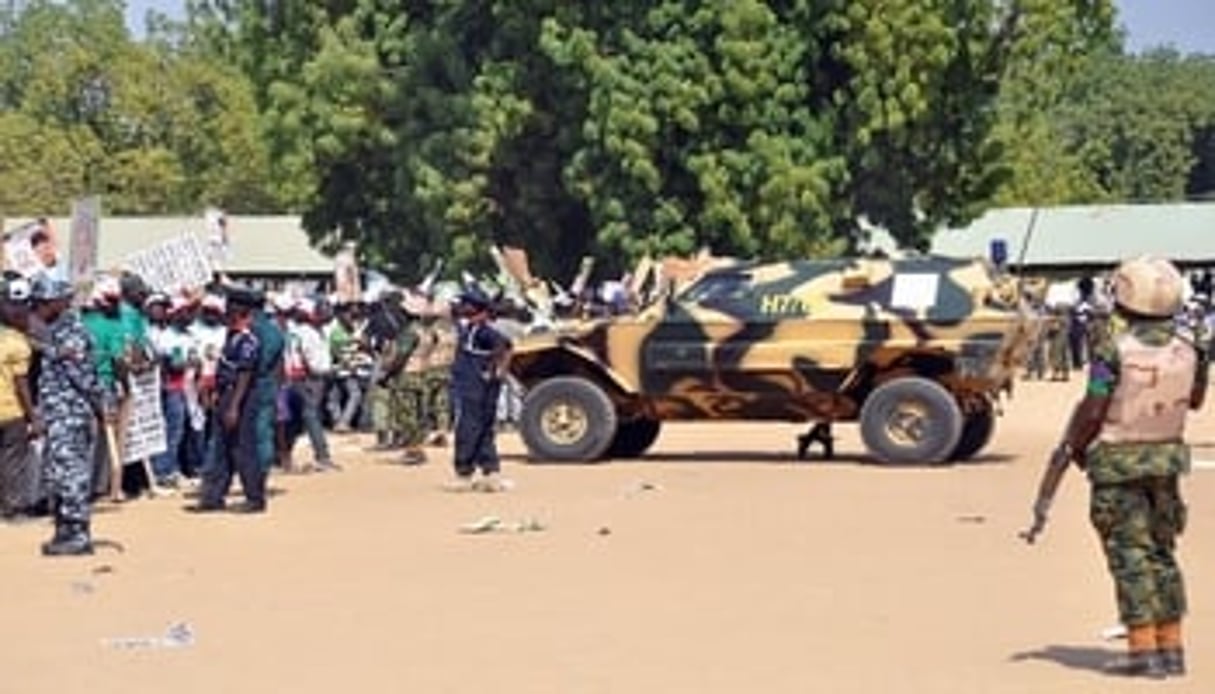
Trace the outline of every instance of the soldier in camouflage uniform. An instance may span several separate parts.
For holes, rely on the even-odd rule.
[[[429,347],[422,344],[424,335],[418,328],[415,316],[409,315],[395,339],[393,349],[395,374],[390,381],[390,427],[400,445],[405,448],[403,461],[407,464],[421,464],[427,458],[420,447],[423,439],[422,410],[424,403],[424,382],[422,376],[427,358]]]
[[[1047,352],[1051,375],[1049,380],[1056,381],[1069,381],[1071,367],[1069,349],[1068,308],[1056,307],[1051,310],[1046,329]]]
[[[425,428],[429,432],[427,440],[430,444],[440,446],[445,445],[447,434],[451,428],[450,381],[450,371],[456,348],[456,338],[454,326],[449,320],[435,319],[431,325],[435,340],[434,349],[430,356],[429,366],[424,375],[425,385],[425,409],[426,415]]]
[[[383,297],[372,318],[372,327],[375,331],[379,349],[376,368],[375,387],[372,393],[372,408],[373,422],[377,435],[377,449],[384,450],[402,447],[416,446],[420,438],[415,411],[409,406],[412,390],[405,368],[418,342],[418,337],[411,318],[400,306],[401,296],[399,292],[392,292]]]
[[[1186,508],[1179,493],[1178,477],[1189,470],[1190,450],[1183,440],[1187,410],[1202,407],[1207,383],[1207,349],[1178,329],[1172,319],[1181,306],[1181,276],[1173,265],[1160,259],[1142,258],[1123,263],[1114,274],[1116,312],[1126,325],[1098,344],[1091,360],[1087,394],[1073,416],[1067,439],[1070,455],[1086,470],[1092,486],[1090,517],[1101,541],[1115,585],[1121,622],[1128,627],[1129,655],[1115,664],[1119,673],[1158,678],[1185,673],[1181,628],[1186,602],[1181,571],[1174,555],[1176,537],[1185,529]]]
[[[38,379],[38,400],[47,429],[43,456],[44,476],[55,520],[55,537],[42,545],[42,553],[48,556],[89,554],[93,552],[90,534],[90,509],[89,502],[95,438],[94,417],[103,412],[107,422],[114,421],[113,402],[100,382],[95,368],[92,343],[76,311],[70,309],[73,290],[69,283],[43,276],[35,281],[31,292],[39,318],[48,326],[45,341],[38,345],[41,355],[41,372]]]

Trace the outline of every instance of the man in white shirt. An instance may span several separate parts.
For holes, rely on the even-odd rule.
[[[309,298],[299,301],[288,325],[288,346],[287,361],[296,368],[288,370],[290,387],[301,404],[301,417],[304,430],[308,436],[314,455],[314,470],[327,471],[339,469],[331,458],[321,418],[326,383],[333,366],[329,347],[320,328],[316,303]]]
[[[208,413],[213,404],[216,387],[216,379],[220,355],[226,340],[227,330],[225,323],[226,303],[222,297],[209,293],[202,299],[198,313],[190,329],[195,349],[194,361],[196,366],[193,376],[187,384],[187,406],[189,414],[189,425],[187,449],[190,453],[193,471],[200,474],[205,463],[206,445],[209,434],[207,427],[209,419]]]
[[[184,468],[182,454],[190,419],[188,400],[188,383],[193,374],[192,361],[197,352],[194,339],[190,332],[190,304],[184,297],[175,296],[170,300],[165,323],[152,322],[156,329],[149,328],[149,340],[160,364],[161,372],[162,406],[166,429],[166,451],[154,457],[152,465],[158,486],[173,488],[179,486]]]

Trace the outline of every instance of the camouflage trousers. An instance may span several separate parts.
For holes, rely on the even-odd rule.
[[[1071,370],[1070,355],[1067,336],[1066,332],[1061,331],[1051,336],[1048,342],[1048,360],[1053,378],[1057,377],[1062,378],[1069,376]]]
[[[371,414],[372,429],[378,434],[386,434],[390,429],[390,390],[388,386],[375,384],[371,388],[368,397],[368,404]]]
[[[1127,626],[1140,626],[1179,620],[1186,611],[1186,599],[1182,575],[1174,554],[1176,537],[1183,532],[1186,521],[1186,508],[1179,493],[1177,476],[1171,475],[1115,484],[1095,484],[1092,489],[1090,518],[1099,535],[1115,585],[1120,621]]]
[[[48,495],[56,511],[56,521],[87,523],[90,517],[90,499],[94,459],[94,419],[90,414],[48,413],[45,445],[43,455],[44,478]]]
[[[427,394],[426,384],[423,374],[403,372],[393,380],[390,392],[390,430],[396,434],[399,443],[406,446],[416,446],[422,443],[425,432],[424,428]]]
[[[451,430],[450,376],[447,367],[428,370],[423,376],[425,385],[425,412],[423,426],[424,430],[431,432],[445,432]]]
[[[1046,365],[1046,341],[1043,337],[1039,336],[1033,343],[1027,355],[1025,379],[1030,379],[1041,380],[1045,377]]]

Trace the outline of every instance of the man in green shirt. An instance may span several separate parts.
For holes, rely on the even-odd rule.
[[[116,428],[120,456],[123,445],[122,436],[125,431],[128,409],[129,394],[125,379],[127,370],[141,362],[146,346],[147,322],[140,311],[124,301],[122,287],[117,280],[108,277],[99,280],[92,294],[90,306],[81,319],[93,343],[96,370],[102,387],[118,405],[119,419]],[[114,492],[117,487],[111,487],[109,473],[115,461],[108,461],[109,454],[107,446],[96,446],[97,469],[94,478],[94,489],[110,488]],[[120,486],[121,479],[113,482]]]

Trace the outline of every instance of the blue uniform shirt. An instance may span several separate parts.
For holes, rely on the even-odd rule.
[[[451,388],[457,394],[469,397],[488,392],[488,386],[498,386],[499,382],[494,373],[494,352],[512,347],[510,340],[492,326],[487,324],[468,324],[460,327],[458,331],[458,347],[451,369]]]
[[[221,354],[217,371],[217,386],[222,398],[228,397],[242,372],[255,372],[261,353],[260,345],[255,335],[249,329],[240,331],[230,331]]]

